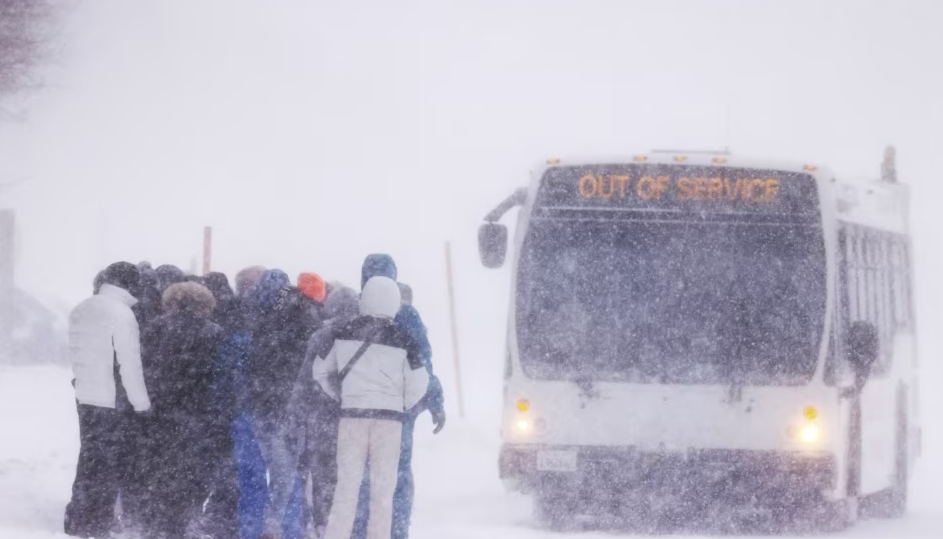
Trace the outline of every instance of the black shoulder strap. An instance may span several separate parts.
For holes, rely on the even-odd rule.
[[[369,339],[362,344],[342,370],[339,371],[338,376],[338,382],[340,383],[344,381],[344,380],[356,363],[363,355],[372,343]]]

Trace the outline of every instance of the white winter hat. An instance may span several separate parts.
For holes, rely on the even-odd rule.
[[[359,306],[361,315],[393,319],[401,307],[401,297],[399,287],[395,281],[387,277],[378,276],[369,279],[363,288]]]

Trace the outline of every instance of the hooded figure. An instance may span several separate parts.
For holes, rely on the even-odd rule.
[[[248,364],[249,372],[249,393],[247,405],[251,418],[252,430],[268,472],[268,502],[265,512],[264,525],[266,536],[277,537],[283,534],[282,527],[285,521],[285,509],[298,479],[297,464],[293,462],[286,442],[282,437],[282,425],[286,419],[287,405],[300,368],[303,362],[308,339],[317,327],[310,314],[308,300],[298,288],[291,286],[285,273],[278,270],[270,270],[265,273],[250,299],[255,311],[255,324]]]
[[[153,448],[149,447],[149,437],[145,434],[151,429],[152,417],[129,413],[124,419],[122,442],[126,467],[122,475],[121,493],[122,527],[133,530],[140,527],[143,523],[149,478],[146,471]],[[141,289],[139,301],[132,309],[138,322],[141,335],[145,335],[151,324],[162,315],[160,280],[158,275],[149,262],[142,262],[137,265],[140,275]],[[148,377],[150,370],[146,362],[149,355],[142,342],[142,354],[145,379],[149,381]]]
[[[358,294],[352,289],[336,283],[325,299],[323,313],[325,319],[322,328],[311,336],[305,358],[294,386],[288,406],[287,422],[283,427],[284,435],[290,446],[292,460],[301,472],[303,485],[310,480],[313,505],[313,512],[308,519],[316,529],[323,530],[326,523],[336,478],[336,445],[338,422],[338,409],[334,401],[326,396],[313,381],[311,374],[314,363],[319,356],[325,357],[333,346],[335,333],[359,314]],[[288,513],[293,509],[289,503]],[[296,433],[304,433],[300,438]]]
[[[172,265],[166,264],[157,267],[155,271],[158,277],[161,294],[170,286],[177,283],[181,283],[186,281],[186,274],[179,268]]]
[[[134,294],[140,294],[140,273],[136,266],[125,261],[110,265],[101,275],[101,286],[99,292],[76,306],[69,316],[69,343],[79,423],[80,449],[71,499],[66,509],[64,525],[66,534],[84,537],[109,535],[114,523],[114,507],[126,465],[122,449],[123,409],[133,408],[137,412],[149,411],[151,403],[144,377],[140,353],[139,326],[131,308],[138,302]]]
[[[227,326],[223,320],[224,335],[220,351],[221,371],[231,374],[232,397],[234,396],[235,418],[232,425],[233,453],[238,483],[238,518],[239,536],[243,539],[258,539],[262,533],[262,527],[268,494],[266,465],[262,457],[262,453],[253,431],[251,415],[248,410],[250,379],[248,371],[249,357],[257,322],[257,315],[260,310],[256,302],[256,291],[267,271],[263,266],[250,266],[240,271],[235,277],[236,297],[232,304],[234,316],[230,317],[218,308],[217,316],[226,317],[230,322]],[[225,529],[226,518],[225,514],[217,521],[223,526],[210,531],[216,538],[237,536]],[[270,282],[266,285],[280,287],[284,284]],[[225,390],[219,394],[228,394]]]
[[[142,331],[150,321],[160,316],[161,312],[161,298],[160,279],[155,269],[154,270],[148,262],[143,262],[138,265],[141,277],[142,292],[139,304],[135,306],[136,312]]]
[[[235,279],[236,295],[242,299],[250,295],[258,285],[267,270],[262,266],[250,266],[242,270],[236,275]]]
[[[212,494],[205,508],[205,521],[203,529],[211,538],[218,539],[239,537],[239,509],[240,489],[234,450],[236,443],[233,432],[240,408],[240,398],[245,392],[245,359],[251,336],[247,330],[240,300],[236,296],[225,274],[217,272],[211,272],[204,276],[204,283],[216,299],[216,307],[212,319],[222,330],[217,360],[213,367],[212,405],[215,417],[213,428],[206,435],[212,439],[210,450],[212,457],[213,475]]]
[[[202,514],[202,507],[210,492],[212,473],[212,437],[206,436],[213,426],[216,413],[212,405],[213,365],[218,362],[218,352],[222,331],[211,319],[216,302],[210,291],[198,283],[186,282],[169,285],[162,298],[164,315],[152,324],[145,336],[145,345],[153,371],[154,425],[150,432],[152,439],[151,471],[149,513],[145,527],[157,537],[175,538],[183,537],[189,525]]]
[[[253,343],[249,357],[249,371],[250,383],[248,407],[257,418],[272,422],[282,414],[298,370],[303,360],[307,340],[315,329],[305,297],[298,288],[291,286],[285,273],[278,270],[270,270],[265,275],[250,300],[256,315]]]
[[[397,482],[401,435],[406,417],[425,395],[428,385],[429,376],[422,363],[419,347],[407,330],[393,321],[400,308],[400,291],[395,281],[385,277],[373,277],[364,287],[360,303],[360,315],[335,333],[333,346],[324,358],[316,360],[313,369],[314,380],[328,396],[337,400],[340,406],[340,418],[337,442],[337,482],[324,539],[348,539],[351,535],[357,509],[358,497],[368,459],[370,480],[370,515],[367,526],[367,539],[386,539],[392,535],[393,497]]]
[[[414,483],[411,465],[413,433],[417,416],[425,409],[429,409],[436,427],[434,432],[438,433],[445,425],[444,397],[441,384],[433,372],[431,357],[432,353],[425,327],[417,310],[410,304],[403,304],[396,315],[394,322],[405,329],[419,346],[420,356],[430,378],[428,391],[422,402],[404,421],[403,426],[398,481],[394,498],[393,527],[392,539],[407,539],[414,496]],[[395,281],[397,277],[397,266],[389,254],[371,254],[365,258],[362,268],[362,287],[370,279],[376,276],[385,276]],[[368,499],[368,479],[365,479],[361,494],[357,518],[354,528],[353,539],[363,539],[366,535],[366,526],[369,508]]]

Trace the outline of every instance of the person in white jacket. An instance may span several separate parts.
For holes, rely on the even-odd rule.
[[[349,539],[353,528],[359,491],[368,459],[370,478],[370,514],[367,539],[390,539],[392,528],[392,506],[397,477],[403,419],[406,412],[416,406],[425,394],[429,383],[429,375],[422,363],[419,348],[407,331],[392,322],[401,304],[400,290],[396,282],[386,277],[373,277],[364,286],[359,305],[360,315],[334,334],[334,343],[325,357],[316,359],[312,367],[314,379],[328,395],[340,401],[340,419],[337,444],[337,483],[324,539]]]
[[[79,304],[69,315],[69,341],[79,422],[80,450],[71,499],[66,509],[64,526],[66,534],[79,537],[107,537],[114,524],[114,511],[122,469],[121,456],[122,408],[131,407],[138,412],[146,412],[151,406],[142,370],[139,329],[132,307],[138,302],[134,295],[140,291],[140,274],[136,266],[125,261],[110,265],[102,274],[102,284],[97,294]]]

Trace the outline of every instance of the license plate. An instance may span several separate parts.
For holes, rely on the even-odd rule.
[[[564,450],[545,450],[537,452],[537,471],[560,472],[575,472],[577,467],[577,452]]]

